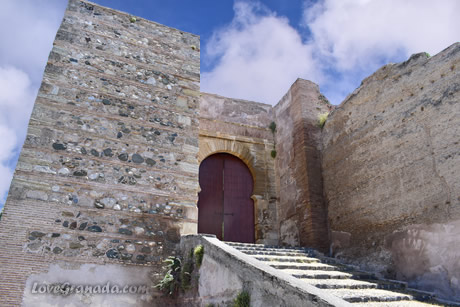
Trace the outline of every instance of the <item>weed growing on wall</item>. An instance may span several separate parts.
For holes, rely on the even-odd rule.
[[[330,103],[328,99],[322,94],[319,94],[318,99],[323,102],[329,105],[330,105]]]
[[[197,245],[194,250],[194,254],[196,261],[197,267],[199,268],[201,266],[204,254],[204,249],[203,245]]]
[[[274,134],[276,130],[276,124],[275,122],[271,122],[269,126],[269,128],[272,132]]]
[[[160,288],[159,289],[172,297],[175,294],[179,286],[179,281],[181,269],[181,261],[178,257],[170,256],[163,262],[166,263],[166,266],[167,271],[161,282],[154,287]]]
[[[204,254],[204,248],[201,244],[191,249],[190,252],[184,260],[178,257],[171,256],[164,261],[166,264],[165,268],[166,272],[163,278],[155,287],[159,289],[169,296],[174,296],[180,288],[183,292],[191,288],[192,282],[192,274],[194,271],[195,266],[199,268],[202,262]]]
[[[193,260],[193,258],[189,258],[183,265],[181,271],[180,281],[181,285],[181,289],[184,291],[190,288],[192,277],[192,273],[194,269]]]
[[[269,126],[269,128],[271,131],[273,135],[274,142],[273,149],[270,154],[272,158],[276,158],[277,154],[276,149],[276,143],[275,136],[276,128],[276,124],[275,122],[271,122]]]
[[[243,292],[239,293],[233,303],[233,307],[249,307],[250,305],[250,296],[248,292],[246,291],[241,291]]]
[[[329,113],[330,112],[324,112],[326,113],[319,114],[318,119],[318,126],[321,128],[323,128],[328,117]]]

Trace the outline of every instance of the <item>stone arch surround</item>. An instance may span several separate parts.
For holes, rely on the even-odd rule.
[[[258,162],[254,155],[245,143],[234,140],[230,140],[217,138],[207,139],[200,138],[198,161],[199,164],[205,159],[210,156],[217,153],[227,153],[235,156],[242,160],[248,167],[254,179],[254,185],[253,196],[265,194],[266,178],[266,174],[263,172],[265,167]]]
[[[254,189],[251,197],[254,201],[255,237],[257,243],[277,244],[277,234],[276,217],[274,211],[275,205],[272,195],[276,193],[273,188],[274,183],[270,181],[270,175],[273,169],[270,152],[273,145],[260,140],[239,138],[221,135],[222,136],[211,135],[201,131],[199,139],[199,150],[197,158],[199,164],[205,159],[213,154],[222,153],[227,153],[235,156],[242,160],[248,167],[254,180]]]

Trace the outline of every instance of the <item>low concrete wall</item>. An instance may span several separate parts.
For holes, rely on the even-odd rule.
[[[199,283],[198,296],[202,306],[209,304],[227,304],[234,300],[239,293],[243,291],[249,292],[251,299],[251,306],[255,307],[262,306],[353,306],[349,303],[333,296],[322,290],[304,283],[300,280],[273,268],[227,245],[214,237],[208,237],[196,235],[189,235],[181,237],[181,249],[183,253],[188,253],[190,249],[200,244],[204,245],[204,259],[199,271]]]

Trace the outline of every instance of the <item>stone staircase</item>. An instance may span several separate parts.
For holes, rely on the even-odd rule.
[[[433,294],[408,288],[406,283],[402,282],[377,278],[374,274],[361,271],[351,266],[341,263],[336,259],[327,257],[312,249],[269,246],[258,244],[252,244],[229,242],[224,242],[236,249],[272,267],[283,271],[317,288],[326,289],[329,293],[357,306],[378,306],[460,306],[455,303],[436,301]]]

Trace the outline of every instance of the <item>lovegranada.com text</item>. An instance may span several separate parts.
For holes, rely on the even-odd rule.
[[[62,295],[64,296],[74,294],[148,294],[149,287],[145,285],[128,285],[122,286],[115,284],[110,284],[110,281],[103,285],[75,285],[68,283],[56,283],[50,284],[34,282],[32,286],[31,294],[45,294]]]

